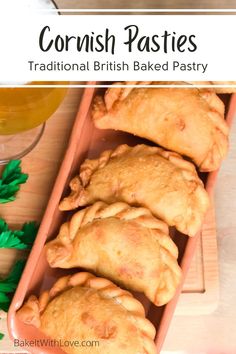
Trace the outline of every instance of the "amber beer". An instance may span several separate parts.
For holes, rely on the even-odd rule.
[[[66,88],[55,87],[29,88],[33,84],[38,84],[33,82],[25,85],[28,87],[20,88],[0,88],[0,135],[14,134],[23,131],[31,129],[39,125],[48,119],[56,109],[57,109],[64,97],[66,92]],[[47,84],[54,85],[66,84],[61,82],[40,82],[40,85],[45,85]]]
[[[52,87],[48,88],[44,87],[35,88],[30,86],[37,84],[42,85],[48,84],[52,85],[69,84],[62,82],[45,82],[17,83],[25,86],[22,88],[1,88],[1,84],[6,84],[0,80],[0,147],[2,139],[5,144],[3,135],[11,135],[29,130],[39,125],[48,119],[58,107],[65,96],[66,88]],[[8,0],[3,3],[3,10],[9,10],[13,8],[17,11],[25,11],[29,10],[34,12],[41,9],[55,10],[56,8],[54,2],[50,0]],[[58,15],[58,11],[52,11],[53,14]],[[8,145],[5,149],[9,149]]]

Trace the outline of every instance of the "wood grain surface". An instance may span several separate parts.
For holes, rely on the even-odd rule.
[[[60,107],[47,123],[45,132],[39,143],[33,151],[22,159],[22,169],[29,174],[29,178],[26,184],[22,185],[16,201],[9,203],[0,205],[0,214],[13,228],[21,227],[23,222],[33,220],[40,221],[44,212],[48,199],[50,195],[57,172],[60,166],[71,130],[82,92],[82,89],[70,89],[66,97]],[[7,274],[14,258],[21,256],[24,252],[12,250],[8,250],[0,249],[0,275]]]
[[[40,141],[34,150],[22,159],[22,169],[29,174],[29,178],[26,184],[22,185],[20,192],[18,193],[16,201],[6,204],[0,205],[0,214],[7,222],[11,227],[20,228],[23,223],[31,220],[40,221],[43,215],[61,162],[65,151],[83,90],[81,89],[69,89],[67,94],[63,102],[60,107],[47,122],[44,134]],[[19,251],[12,249],[0,249],[0,276],[6,275],[9,271],[16,259],[28,256],[26,251]],[[0,342],[0,353],[15,351],[7,335]],[[2,319],[0,322],[0,332],[6,333],[6,321]]]

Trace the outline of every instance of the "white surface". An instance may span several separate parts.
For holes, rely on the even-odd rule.
[[[0,13],[5,14],[10,20],[12,11],[16,12],[18,17],[23,16],[26,10],[35,11],[33,10],[46,9],[55,9],[55,5],[53,4],[51,0],[0,0]],[[27,83],[30,81],[20,80],[12,79],[9,81],[8,79],[2,80],[1,78],[0,83],[0,85],[5,85],[12,84],[14,81],[14,85],[22,85]],[[3,69],[6,70],[6,67]]]
[[[20,16],[16,12],[8,13],[0,11],[0,31],[5,34],[1,37],[0,76],[2,81],[10,82],[33,81],[97,81],[116,80],[133,81],[137,80],[202,81],[236,81],[236,69],[235,65],[236,49],[234,45],[235,25],[235,15],[205,15],[201,16],[179,15],[136,15],[121,15],[55,16],[50,15],[44,16],[46,12],[36,15],[32,12],[26,12]],[[181,35],[195,36],[194,42],[197,46],[197,51],[189,52],[188,47],[193,48],[188,40],[184,46],[185,51],[181,53],[175,47],[175,51],[172,50],[172,39],[175,38],[175,43]],[[129,31],[124,29],[131,25],[137,25],[139,29],[137,36],[132,43],[132,52],[129,52],[129,47],[126,43],[129,38]],[[48,51],[42,51],[39,46],[39,39],[41,32],[47,25],[51,28],[45,30],[43,37],[43,49],[48,48],[53,40],[53,44]],[[167,53],[164,52],[164,41],[162,37],[166,30],[169,34],[167,42]],[[156,48],[152,41],[153,35],[160,46],[160,50],[153,52],[150,48]],[[96,42],[97,35],[100,43],[107,48],[107,52]],[[81,47],[78,51],[77,44],[78,37]],[[149,40],[151,44],[149,49],[145,45]],[[218,53],[224,53],[224,62]],[[141,69],[142,63],[150,69]],[[71,38],[67,46],[66,35]],[[88,37],[88,50],[84,47]],[[59,53],[55,48],[57,42]],[[108,36],[104,33],[108,29]],[[138,50],[138,41],[141,51]],[[114,54],[111,53],[114,46]],[[118,63],[122,69],[118,69]],[[111,39],[106,40],[107,36]],[[135,65],[138,61],[139,65]]]
[[[51,9],[55,8],[55,7],[51,0],[1,0],[0,3],[0,10],[3,11],[9,10],[12,11],[14,10],[18,12],[19,11],[25,12],[24,11],[29,9],[33,10],[38,9]]]

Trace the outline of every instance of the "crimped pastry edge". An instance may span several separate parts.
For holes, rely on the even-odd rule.
[[[142,304],[129,292],[120,288],[110,281],[104,278],[97,277],[88,272],[81,272],[73,275],[65,276],[58,279],[51,289],[42,293],[38,298],[32,294],[17,313],[18,318],[26,324],[35,326],[35,327],[40,328],[41,323],[40,316],[46,308],[49,302],[65,291],[77,286],[79,286],[93,289],[98,291],[99,295],[105,298],[114,299],[118,304],[126,309],[132,316],[132,320],[139,330],[143,340],[144,350],[147,354],[155,354],[155,345],[153,341],[155,337],[156,332],[155,328],[149,320],[145,318],[145,312]]]

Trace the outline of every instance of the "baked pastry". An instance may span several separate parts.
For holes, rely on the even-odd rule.
[[[100,96],[96,96],[93,103],[92,116],[95,126],[101,129],[110,129],[121,130],[150,140],[168,149],[179,153],[192,159],[201,171],[212,171],[218,168],[228,149],[228,139],[229,129],[224,119],[224,104],[214,92],[210,91],[204,91],[193,88],[154,88],[150,87],[146,88],[118,88],[115,85],[107,90],[104,97]]]
[[[104,151],[98,159],[92,160],[87,159],[81,166],[80,171],[80,175],[75,177],[70,183],[71,193],[69,196],[63,199],[59,206],[60,210],[71,210],[81,206],[88,205],[100,200],[110,204],[118,201],[122,201],[134,206],[142,206],[147,208],[157,217],[166,222],[169,226],[174,226],[180,231],[193,237],[199,229],[209,205],[209,197],[203,186],[202,182],[199,178],[193,164],[184,160],[181,156],[176,153],[170,152],[157,147],[152,147],[142,144],[131,148],[127,145],[120,145],[114,151],[110,150]]]
[[[81,353],[108,354],[114,353],[135,354],[152,354],[156,353],[154,342],[155,332],[155,328],[145,317],[144,309],[141,303],[132,296],[131,293],[121,289],[108,280],[101,278],[97,278],[89,273],[84,272],[60,278],[49,291],[44,292],[37,300],[37,296],[31,296],[17,313],[17,315],[24,323],[35,326],[52,339],[61,340],[62,345],[66,341],[93,341],[94,346],[90,349],[83,346],[61,346],[66,353],[76,354]]]
[[[236,82],[232,81],[195,81],[193,82],[189,82],[194,85],[194,84],[207,85],[230,85],[233,87],[219,87],[207,88],[209,91],[209,89],[215,92],[215,93],[222,94],[228,94],[235,93],[236,91]]]
[[[131,207],[127,204],[119,202],[109,205],[102,202],[97,202],[93,205],[75,213],[72,218],[61,226],[59,233],[55,240],[49,242],[46,246],[47,259],[51,267],[70,268],[81,267],[107,278],[130,290],[142,292],[157,306],[165,305],[174,295],[181,278],[181,270],[177,263],[178,249],[168,234],[168,226],[163,222],[155,218],[148,209]]]

